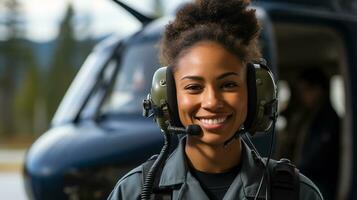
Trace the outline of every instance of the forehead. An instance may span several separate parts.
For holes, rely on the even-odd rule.
[[[228,71],[233,71],[238,73],[242,70],[244,65],[239,57],[225,49],[222,45],[216,42],[206,41],[196,44],[187,50],[181,55],[177,61],[176,69],[175,71],[181,74],[193,74],[205,72],[210,74],[215,73],[222,73]]]

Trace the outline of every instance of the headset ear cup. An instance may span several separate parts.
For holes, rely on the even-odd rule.
[[[261,132],[269,130],[273,123],[273,122],[277,115],[277,106],[278,104],[276,86],[273,75],[269,69],[264,63],[256,64],[249,63],[247,66],[248,102],[248,109],[246,121],[244,123],[245,129],[252,134],[256,132]]]
[[[178,109],[177,98],[175,82],[173,74],[173,67],[169,66],[168,65],[166,72],[167,93],[167,101],[169,110],[170,120],[169,118],[171,126],[179,127],[183,127],[183,126],[180,120],[179,115]]]
[[[244,128],[249,131],[253,130],[252,129],[252,126],[254,122],[256,117],[257,101],[257,95],[256,78],[256,74],[254,65],[252,63],[248,63],[247,66],[247,80],[248,100],[248,104],[247,115],[246,119],[244,123]],[[253,134],[255,133],[250,133]]]

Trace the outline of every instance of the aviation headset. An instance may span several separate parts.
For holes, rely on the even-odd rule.
[[[269,130],[277,116],[277,90],[272,73],[266,64],[266,60],[262,59],[256,63],[247,63],[247,70],[248,106],[247,118],[244,123],[244,130],[253,135],[256,132],[264,132]],[[160,67],[153,75],[151,91],[143,103],[143,115],[147,117],[149,116],[154,116],[155,121],[157,122],[162,131],[167,131],[169,126],[184,128],[179,118],[175,82],[172,67]]]
[[[173,74],[172,67],[162,67],[157,70],[153,76],[151,91],[143,102],[143,115],[147,117],[154,116],[154,120],[156,121],[163,132],[165,138],[163,147],[158,157],[148,172],[143,185],[141,195],[141,200],[150,200],[155,178],[167,157],[170,149],[170,132],[177,130],[189,134],[194,135],[201,134],[201,130],[199,126],[188,126],[186,131],[179,118],[175,83]],[[247,63],[248,110],[247,117],[244,123],[243,129],[238,130],[230,139],[225,142],[225,145],[241,133],[249,133],[253,135],[255,132],[268,131],[271,126],[274,134],[274,125],[277,115],[277,95],[276,86],[271,72],[267,66],[265,60],[258,63]],[[273,141],[271,142],[270,153],[266,165],[267,166],[270,159]],[[262,176],[262,181],[267,173],[268,167],[266,167],[266,172]],[[262,182],[261,180],[259,188],[256,194],[260,192]],[[248,139],[254,149],[255,149],[249,138]]]

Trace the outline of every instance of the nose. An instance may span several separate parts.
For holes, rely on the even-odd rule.
[[[209,88],[205,90],[202,96],[201,106],[205,109],[212,111],[215,111],[220,109],[223,108],[223,103],[222,96],[218,90],[214,88]]]

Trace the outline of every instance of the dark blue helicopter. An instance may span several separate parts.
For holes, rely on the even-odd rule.
[[[52,121],[51,128],[38,139],[27,152],[24,170],[25,187],[29,198],[38,200],[75,199],[105,199],[121,176],[156,153],[161,149],[163,139],[159,129],[152,119],[142,118],[142,101],[150,90],[152,75],[159,66],[157,45],[164,27],[172,16],[166,16],[156,19],[145,16],[119,1],[113,0],[120,6],[124,8],[143,24],[142,29],[136,33],[123,39],[114,36],[98,44],[87,58],[62,101]],[[357,125],[356,121],[357,105],[352,103],[357,97],[357,59],[357,0],[284,0],[261,0],[253,3],[263,28],[260,40],[264,56],[279,80],[277,80],[281,89],[295,77],[300,66],[322,65],[324,70],[335,84],[334,91],[340,91],[340,98],[334,99],[342,121],[340,137],[342,146],[339,160],[331,160],[340,164],[339,181],[335,184],[338,191],[336,199],[357,199],[357,144]],[[254,141],[263,155],[267,153],[269,140],[266,135],[258,135]],[[284,106],[285,99],[281,97],[280,104]]]

